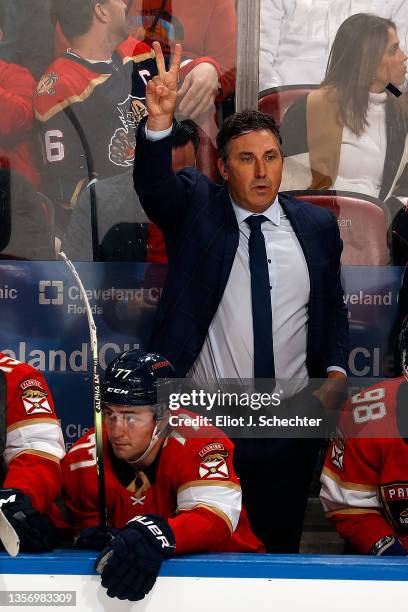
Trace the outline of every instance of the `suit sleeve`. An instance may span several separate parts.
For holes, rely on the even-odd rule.
[[[328,314],[328,356],[327,367],[336,366],[343,368],[347,373],[348,369],[349,341],[348,309],[344,302],[344,294],[341,282],[341,264],[340,262],[343,245],[337,223],[333,218],[333,240],[334,250],[332,258],[332,279],[329,298],[329,305],[330,311]]]
[[[179,228],[188,209],[190,199],[195,187],[197,179],[197,172],[189,169],[176,174],[172,171],[172,150],[173,134],[159,141],[147,141],[145,134],[145,119],[139,126],[137,133],[136,148],[134,168],[134,184],[142,206],[150,220],[154,223],[168,236]]]

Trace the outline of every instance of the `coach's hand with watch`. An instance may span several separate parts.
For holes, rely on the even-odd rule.
[[[330,371],[321,386],[313,392],[313,395],[318,398],[326,413],[331,414],[337,410],[346,398],[345,389],[347,381],[347,377],[343,372],[337,371]]]

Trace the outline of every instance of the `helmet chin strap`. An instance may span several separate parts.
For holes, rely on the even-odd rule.
[[[155,428],[152,435],[149,445],[143,453],[138,459],[134,460],[127,460],[127,463],[134,465],[140,464],[144,460],[155,445],[159,439],[162,432],[160,428],[160,421],[164,419],[160,419],[156,424]]]

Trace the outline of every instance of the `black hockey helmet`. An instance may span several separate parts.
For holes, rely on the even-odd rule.
[[[103,403],[138,406],[158,404],[158,389],[161,384],[165,385],[166,379],[175,378],[175,369],[165,357],[155,353],[150,353],[140,350],[129,350],[116,357],[107,367],[102,385],[101,399]]]

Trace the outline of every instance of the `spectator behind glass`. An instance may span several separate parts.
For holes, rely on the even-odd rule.
[[[100,242],[99,261],[134,261],[154,263],[167,263],[167,255],[162,232],[148,218],[141,207],[139,199],[134,189],[132,171],[132,168],[123,174],[95,182],[94,190],[97,208],[98,232]],[[82,191],[64,237],[62,249],[73,261],[92,261],[92,235],[90,209],[91,187]],[[177,172],[186,167],[195,166],[199,144],[199,135],[197,126],[190,120],[185,120],[176,124],[172,153],[172,168]]]
[[[348,18],[340,27],[331,50],[326,76],[319,89],[313,91],[290,107],[285,116],[281,128],[285,156],[284,189],[334,189],[352,191],[385,200],[392,194],[408,195],[406,164],[407,104],[404,96],[397,98],[386,90],[388,83],[401,88],[406,74],[406,54],[400,47],[399,39],[393,22],[373,15],[361,13]],[[398,200],[397,209],[402,206]]]
[[[0,42],[0,59],[10,63],[16,63],[28,69],[38,79],[54,57],[54,28],[51,22],[49,0],[2,0],[5,11],[6,36]]]
[[[167,58],[176,43],[181,41],[186,56],[193,59],[202,56],[211,56],[220,64],[220,86],[219,99],[221,100],[234,93],[235,87],[236,59],[236,14],[233,0],[167,0],[126,0],[127,8],[127,22],[130,35],[151,45],[157,39],[161,44]],[[208,108],[193,101],[194,86],[187,97],[185,88],[180,97],[180,111],[183,115],[198,121]],[[63,37],[61,30],[57,28],[56,47],[60,54],[70,45],[67,39]],[[195,81],[196,92],[201,92],[199,97],[203,99],[203,88],[211,86],[211,82]]]
[[[33,97],[35,89],[35,81],[29,71],[16,64],[9,63],[0,59],[0,167],[9,168],[23,175],[37,188],[39,187],[39,177],[34,163],[32,141],[32,130],[34,118],[33,113]],[[0,43],[7,37],[5,28],[6,18],[6,0],[0,0]]]
[[[362,12],[370,13],[393,20],[397,27],[403,45],[405,47],[408,27],[408,11],[407,0],[261,0],[260,65],[260,91],[272,87],[297,84],[317,84],[322,81],[330,50],[339,26],[351,15]]]
[[[144,43],[127,36],[126,5],[122,0],[105,0],[97,2],[93,0],[53,0],[53,13],[67,38],[71,41],[72,48],[50,66],[38,85],[35,101],[36,116],[39,121],[46,164],[44,168],[45,191],[56,207],[57,239],[62,238],[81,191],[94,178],[103,179],[120,175],[133,166],[135,140],[134,130],[147,111],[144,104],[146,81],[157,72],[152,49]],[[193,81],[204,78],[210,81],[213,101],[216,94],[218,79],[218,64],[210,58],[196,58],[183,68],[181,87],[184,78],[193,75]]]

